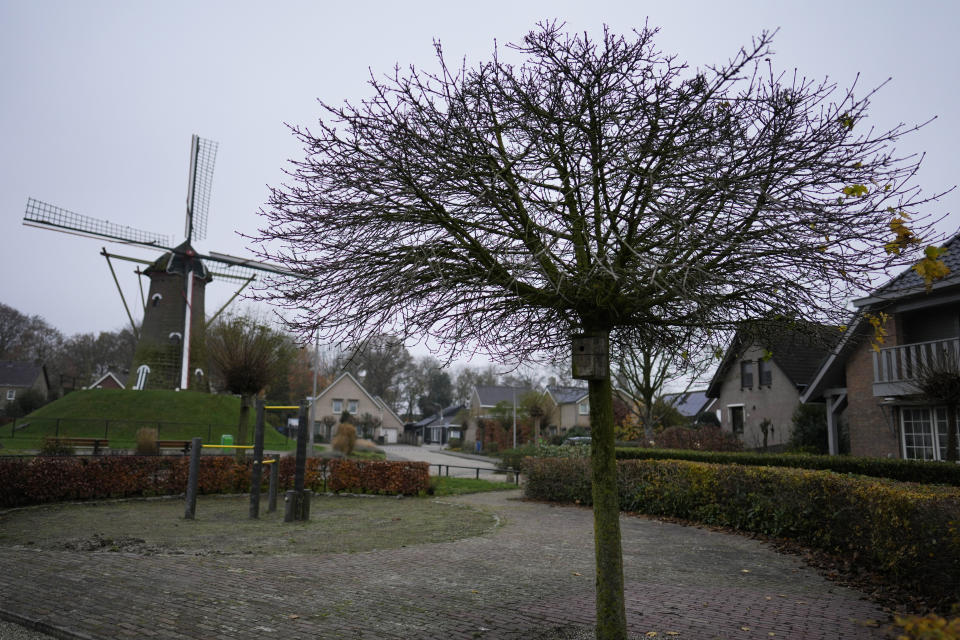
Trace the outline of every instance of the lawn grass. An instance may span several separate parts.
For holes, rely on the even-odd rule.
[[[185,440],[200,436],[206,444],[218,444],[223,433],[232,435],[236,445],[240,408],[239,397],[186,391],[90,389],[73,392],[0,429],[0,444],[5,452],[39,449],[47,436],[76,437],[108,437],[111,449],[127,449],[135,447],[135,432],[142,427],[157,428],[159,440]],[[285,437],[269,426],[265,431],[265,448],[273,450],[291,450],[296,442]],[[252,441],[255,413],[251,410],[248,439]]]
[[[500,482],[470,478],[460,478],[445,476],[431,476],[430,485],[434,496],[443,496],[458,495],[491,491],[513,490],[519,488],[516,484],[509,482]]]

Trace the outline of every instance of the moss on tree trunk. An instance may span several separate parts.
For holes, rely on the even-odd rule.
[[[592,488],[594,520],[596,568],[596,615],[597,619],[596,636],[598,640],[624,640],[627,636],[624,596],[624,588],[617,477],[611,380],[607,376],[606,380],[589,380],[589,393],[592,448]]]

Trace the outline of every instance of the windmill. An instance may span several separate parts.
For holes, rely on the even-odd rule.
[[[23,224],[30,226],[162,251],[162,255],[154,261],[108,253],[105,247],[101,253],[106,259],[138,342],[130,378],[134,388],[186,388],[206,385],[203,339],[206,327],[250,284],[260,277],[270,274],[292,275],[271,265],[217,252],[197,253],[192,243],[206,238],[207,219],[217,143],[192,135],[184,241],[174,246],[171,238],[79,214],[32,198],[28,199]],[[112,258],[147,265],[145,269],[137,268],[136,273],[141,277],[140,300],[144,310],[142,325],[138,330],[114,270]],[[229,300],[207,321],[204,311],[205,286],[216,277],[239,282],[240,286]],[[148,276],[150,283],[148,296],[143,295],[142,276]]]

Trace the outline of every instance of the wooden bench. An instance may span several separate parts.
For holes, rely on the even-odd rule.
[[[47,436],[46,440],[63,446],[72,447],[93,447],[93,455],[99,455],[101,447],[106,450],[109,446],[109,440],[105,438],[64,437],[51,437]]]
[[[158,449],[178,449],[185,455],[190,452],[191,440],[158,440],[157,443]]]

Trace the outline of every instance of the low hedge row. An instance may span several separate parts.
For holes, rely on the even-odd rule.
[[[430,487],[429,466],[427,462],[403,462],[361,461],[334,459],[329,461],[330,475],[328,482],[329,491],[339,491],[411,495],[425,491]]]
[[[940,603],[960,601],[960,491],[950,487],[926,486],[812,470],[751,466],[710,464],[684,461],[632,460],[618,462],[620,506],[625,511],[674,517],[795,540],[807,546],[844,555]],[[532,458],[525,462],[527,498],[591,505],[590,461],[580,459]]]
[[[184,456],[103,456],[99,457],[48,457],[0,459],[0,508],[61,501],[179,494],[185,492],[189,471],[189,458]],[[427,463],[389,462],[362,462],[308,458],[304,485],[316,491],[323,490],[325,480],[327,490],[396,494],[415,494],[427,491],[430,486]],[[205,456],[200,461],[199,491],[204,494],[246,492],[250,489],[252,458],[241,463],[231,456]],[[295,458],[283,456],[279,463],[279,489],[292,489],[295,473]],[[268,487],[269,473],[263,473],[263,488]]]
[[[796,468],[858,474],[907,482],[960,486],[960,465],[929,461],[802,454],[776,454],[745,452],[727,452],[642,448],[616,448],[617,459],[683,460],[712,463]]]

